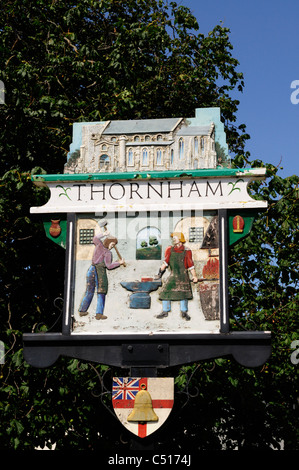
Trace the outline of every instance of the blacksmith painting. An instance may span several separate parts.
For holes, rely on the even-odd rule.
[[[177,211],[116,212],[76,215],[74,263],[73,333],[80,334],[137,334],[219,332],[220,325],[219,302],[219,243],[218,210],[204,210]]]

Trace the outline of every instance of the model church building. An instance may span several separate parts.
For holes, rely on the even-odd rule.
[[[174,118],[113,121],[75,123],[73,127],[73,139],[65,168],[65,173],[90,173],[143,172],[216,168],[220,166],[229,166],[228,152],[223,124],[220,120],[220,108],[204,108],[196,110],[195,118]]]

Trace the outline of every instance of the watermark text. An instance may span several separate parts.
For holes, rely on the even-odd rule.
[[[299,362],[299,340],[294,340],[291,344],[291,349],[295,349],[295,350],[291,355],[291,360],[292,364],[296,364],[296,366]]]
[[[291,83],[290,88],[295,90],[291,93],[290,98],[292,104],[297,105],[299,102],[299,80],[293,80]]]

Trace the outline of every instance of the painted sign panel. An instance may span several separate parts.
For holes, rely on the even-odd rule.
[[[219,355],[219,346],[223,354],[233,353],[236,344],[226,347],[231,340],[229,334],[228,267],[228,246],[238,242],[250,232],[256,213],[267,207],[267,202],[255,199],[250,190],[250,182],[266,178],[266,168],[231,168],[224,128],[219,108],[196,109],[194,117],[77,123],[73,124],[73,137],[63,174],[31,175],[34,183],[49,190],[49,201],[41,207],[31,207],[30,212],[42,215],[46,236],[65,250],[65,284],[62,327],[62,333],[28,334],[27,356],[36,363],[47,366],[65,352],[71,356],[119,366],[154,366],[162,367]],[[46,345],[44,356],[32,353],[39,342]],[[207,343],[201,344],[198,338],[207,338],[213,349],[202,353]],[[221,346],[214,343],[216,337],[221,337]]]
[[[144,438],[156,431],[167,419],[173,407],[174,399],[174,378],[146,378],[142,377],[136,378],[122,378],[114,377],[112,391],[112,404],[116,415],[122,424],[131,432],[139,437]]]
[[[265,201],[253,200],[247,191],[247,186],[252,180],[264,175],[264,170],[234,171],[234,177],[224,176],[226,177],[217,176],[216,170],[209,173],[216,176],[206,178],[202,177],[198,178],[194,177],[170,179],[170,175],[164,174],[169,180],[144,175],[145,180],[137,175],[131,175],[131,180],[121,180],[113,181],[105,180],[103,175],[97,180],[91,181],[87,178],[76,181],[73,176],[63,175],[60,181],[53,181],[48,177],[47,183],[51,196],[49,200],[44,206],[31,208],[31,213],[72,213],[114,211],[123,212],[144,210],[144,205],[150,205],[152,210],[172,210],[177,208],[178,204],[182,210],[191,208],[198,209],[219,209],[224,207],[228,209],[239,208],[260,208],[265,207]],[[36,184],[46,184],[41,181]]]
[[[106,334],[125,334],[142,333],[150,335],[154,333],[183,333],[211,331],[219,331],[220,324],[219,289],[219,240],[218,211],[213,210],[199,211],[178,211],[152,211],[129,213],[110,213],[103,216],[82,214],[76,218],[75,229],[73,301],[69,303],[73,304],[73,333]]]
[[[50,199],[44,206],[31,208],[31,212],[49,214],[51,219],[50,231],[57,233],[59,214],[67,214],[70,221],[68,225],[67,252],[65,307],[63,332],[76,334],[115,335],[184,333],[227,332],[229,328],[227,270],[227,212],[236,213],[232,223],[234,239],[240,239],[245,229],[248,234],[248,224],[241,216],[242,211],[263,209],[267,206],[267,202],[254,199],[248,191],[250,181],[265,177],[265,169],[224,169],[191,170],[187,173],[166,171],[157,173],[78,174],[51,175],[37,176],[35,183],[50,188]]]

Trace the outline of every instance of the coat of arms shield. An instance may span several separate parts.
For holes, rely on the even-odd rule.
[[[112,391],[112,404],[116,415],[122,424],[131,432],[141,438],[146,437],[156,431],[167,419],[172,409],[174,401],[174,378],[124,378],[114,377]]]

